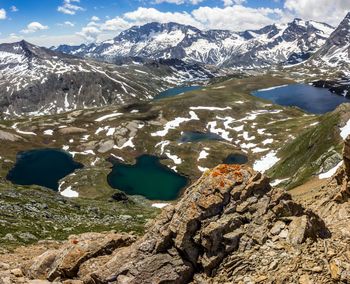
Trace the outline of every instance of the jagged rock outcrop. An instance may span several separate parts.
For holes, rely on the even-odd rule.
[[[77,276],[81,264],[92,258],[94,258],[110,254],[115,250],[121,247],[129,245],[136,240],[132,235],[124,234],[114,234],[86,233],[79,236],[72,236],[67,243],[66,243],[58,250],[49,250],[37,258],[26,270],[26,274],[31,278],[46,278],[51,281],[55,280],[56,278],[67,279]]]
[[[324,223],[316,214],[293,201],[290,195],[281,189],[271,189],[268,178],[246,166],[228,165],[221,165],[205,173],[196,183],[189,187],[175,206],[171,205],[165,207],[160,215],[150,224],[145,235],[129,246],[124,246],[131,238],[119,245],[112,245],[107,253],[100,254],[95,251],[104,251],[103,247],[110,242],[100,236],[91,242],[76,237],[76,243],[71,241],[57,251],[49,252],[34,260],[27,274],[33,278],[39,277],[51,280],[57,279],[78,279],[84,283],[116,283],[120,284],[133,283],[258,283],[267,283],[289,277],[288,279],[308,279],[309,274],[295,273],[297,266],[306,263],[318,273],[315,277],[319,284],[326,276],[323,272],[322,258],[315,249],[319,239],[330,237],[329,232]],[[37,264],[45,263],[46,269]],[[82,255],[81,250],[90,252]],[[86,248],[95,248],[93,252]]]

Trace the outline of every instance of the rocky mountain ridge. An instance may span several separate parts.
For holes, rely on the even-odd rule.
[[[332,66],[341,67],[346,64],[349,64],[350,60],[350,11],[343,20],[330,36],[322,47],[315,55],[313,59],[315,60],[318,58],[322,59],[324,62]]]
[[[100,43],[85,44],[78,46],[70,46],[66,45],[58,46],[55,50],[79,56],[113,62],[120,57],[166,58],[175,58],[190,62],[209,64],[222,67],[251,68],[263,67],[281,63],[291,64],[300,62],[310,57],[326,40],[334,28],[329,25],[312,21],[304,21],[300,19],[296,19],[285,25],[270,25],[258,30],[250,30],[238,33],[225,30],[213,30],[203,31],[191,26],[182,25],[177,23],[169,23],[161,24],[156,22],[134,27],[122,32],[116,38]]]
[[[142,63],[132,61],[125,65],[119,66],[83,59],[36,46],[24,41],[8,44],[0,44],[0,111],[3,118],[27,115],[39,115],[60,113],[80,108],[99,107],[107,105],[133,103],[153,98],[158,92],[166,88],[180,83],[195,80],[206,80],[214,76],[210,70],[196,64],[188,65],[179,60],[149,61]],[[151,73],[153,77],[151,82],[148,78]]]
[[[343,76],[347,78],[347,83],[349,83],[350,71],[349,65],[350,61],[350,11],[343,20],[335,30],[331,33],[329,37],[321,48],[310,57],[302,66],[310,70],[314,69],[319,71],[315,71],[316,74],[322,72],[337,72]]]

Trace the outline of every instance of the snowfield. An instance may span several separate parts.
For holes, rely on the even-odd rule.
[[[279,161],[279,159],[276,155],[276,151],[272,151],[270,152],[259,160],[254,162],[253,169],[262,173],[264,173],[265,172],[273,166]]]

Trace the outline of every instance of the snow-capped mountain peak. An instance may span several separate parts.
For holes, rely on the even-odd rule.
[[[295,19],[291,22],[284,25],[279,24],[269,25],[260,29],[240,32],[234,32],[226,30],[208,30],[204,31],[194,27],[171,22],[167,23],[151,23],[141,26],[135,26],[122,32],[112,40],[106,41],[99,44],[83,45],[77,47],[61,46],[56,50],[76,55],[112,62],[121,57],[137,57],[157,59],[161,58],[165,59],[176,58],[192,63],[201,63],[227,67],[246,68],[253,68],[282,63],[296,63],[306,59],[322,45],[333,30],[329,25],[312,21],[306,21],[299,19]]]
[[[324,64],[330,67],[340,69],[338,70],[350,75],[350,70],[349,66],[350,62],[350,11],[342,21],[339,25],[331,34],[325,43],[311,59],[308,63],[313,65],[320,66]]]

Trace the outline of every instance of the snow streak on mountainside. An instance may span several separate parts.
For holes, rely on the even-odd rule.
[[[318,66],[325,65],[328,67],[336,68],[342,71],[348,75],[350,75],[350,18],[350,11],[345,18],[327,40],[326,42],[319,50],[310,60],[309,64]]]
[[[118,66],[79,58],[36,46],[26,42],[22,41],[14,44],[0,44],[0,112],[4,117],[28,114],[47,114],[58,113],[79,108],[93,107],[111,104],[121,104],[150,99],[159,91],[172,85],[191,80],[207,79],[213,76],[211,72],[198,65],[187,65],[178,60],[158,61],[142,63],[131,61],[126,65]],[[148,80],[151,75],[153,80]]]
[[[238,33],[225,30],[216,30],[202,31],[194,27],[173,23],[162,24],[158,23],[150,23],[143,26],[135,26],[121,33],[115,39],[96,44],[73,46],[61,45],[55,50],[74,55],[98,59],[113,62],[120,57],[167,58],[175,58],[190,62],[209,64],[226,67],[251,68],[281,63],[287,63],[291,64],[300,62],[310,57],[319,47],[323,45],[334,29],[329,25],[312,21],[304,21],[296,18],[293,22],[283,25],[271,25],[258,30],[252,30]]]

